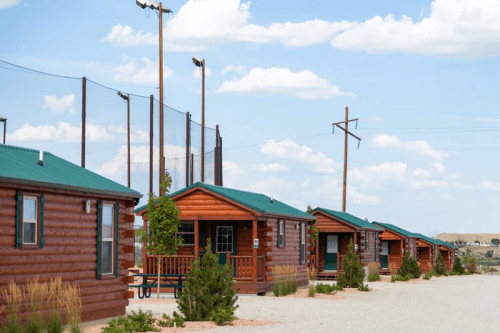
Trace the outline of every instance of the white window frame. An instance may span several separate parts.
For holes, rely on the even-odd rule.
[[[281,237],[281,241],[279,243],[279,248],[284,247],[284,221],[282,220],[278,220],[279,236]]]
[[[102,229],[105,229],[104,228],[104,211],[105,207],[111,207],[112,211],[111,217],[112,219],[112,225],[111,238],[102,238],[101,249],[101,267],[102,275],[113,275],[114,273],[114,262],[115,258],[114,257],[115,253],[114,248],[115,223],[115,205],[113,204],[104,204],[103,202],[102,209],[103,210],[102,215],[103,219],[102,224]],[[107,273],[103,273],[103,267],[104,257],[103,259],[104,252],[103,247],[104,249],[104,243],[106,242],[111,242],[111,272]],[[103,230],[101,231],[103,234]]]
[[[306,223],[302,223],[300,224],[301,230],[301,246],[303,247],[303,251],[302,252],[303,258],[300,258],[301,263],[305,263],[306,261],[306,235]]]
[[[23,206],[22,219],[23,227],[22,244],[29,245],[36,245],[38,244],[37,240],[38,234],[38,212],[39,208],[38,197],[29,196],[25,196],[24,198],[23,196]],[[24,215],[25,203],[25,202],[29,200],[34,200],[35,202],[35,220],[27,220]],[[35,226],[34,243],[29,243],[25,242],[24,235],[24,231],[25,229],[24,224],[26,223],[30,223],[35,224]]]

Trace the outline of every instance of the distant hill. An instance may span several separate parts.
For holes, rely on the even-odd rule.
[[[459,240],[467,242],[474,242],[477,240],[483,243],[490,243],[492,238],[496,238],[500,239],[500,233],[476,233],[478,234],[470,233],[466,233],[462,234],[458,233],[441,233],[434,237],[432,237],[445,241],[455,241]]]

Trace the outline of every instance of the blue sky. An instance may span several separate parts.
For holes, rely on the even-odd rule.
[[[304,210],[308,205],[341,210],[343,137],[338,129],[333,135],[331,123],[344,119],[344,106],[349,106],[351,118],[361,118],[354,133],[363,139],[358,151],[356,140],[350,139],[347,211],[359,217],[393,224],[431,236],[439,232],[498,232],[500,188],[499,162],[500,100],[499,88],[500,4],[495,0],[375,1],[287,1],[185,0],[164,3],[175,14],[164,18],[165,103],[179,111],[191,111],[194,121],[200,122],[200,77],[190,58],[194,55],[206,59],[206,121],[209,128],[219,124],[224,142],[224,185],[264,193]],[[0,0],[0,60],[40,71],[78,78],[83,76],[107,86],[137,95],[158,95],[158,20],[155,12],[140,9],[133,0],[99,2]],[[81,103],[81,81],[48,77],[0,68],[0,114],[8,118],[8,144],[47,150],[73,162],[80,164],[79,132]],[[94,87],[88,121],[90,128],[87,167],[125,185],[124,153],[125,103],[112,91],[105,92]],[[148,113],[145,100],[132,110],[133,160],[139,164],[147,160]],[[147,194],[147,170],[136,170],[131,186]]]

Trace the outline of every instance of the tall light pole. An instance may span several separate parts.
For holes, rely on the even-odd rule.
[[[5,146],[6,138],[6,126],[7,118],[0,116],[0,122],[3,122],[4,124],[3,139],[3,143]]]
[[[128,94],[126,95],[120,91],[119,90],[118,94],[120,97],[127,101],[127,185],[130,189],[131,185],[131,180],[130,167],[131,163],[130,150],[130,95]]]
[[[158,5],[154,0],[136,0],[136,4],[140,7],[144,9],[147,7],[158,11],[159,21],[159,96],[160,100],[159,117],[159,139],[160,143],[159,152],[160,157],[159,160],[159,185],[159,195],[163,196],[161,184],[163,179],[162,179],[165,174],[164,144],[164,123],[163,100],[163,36],[162,13],[171,13],[172,11],[167,8],[163,8],[161,1]]]
[[[202,98],[201,129],[201,182],[204,182],[205,148],[205,59],[200,60],[198,57],[194,56],[192,59],[193,63],[198,67],[201,67],[202,71]]]

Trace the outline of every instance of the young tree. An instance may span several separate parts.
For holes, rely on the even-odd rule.
[[[149,222],[149,233],[143,229],[139,231],[141,242],[145,243],[147,252],[158,256],[157,263],[158,277],[157,298],[160,299],[160,285],[161,263],[162,255],[169,255],[176,254],[178,247],[182,245],[183,239],[175,236],[181,225],[178,216],[180,212],[175,203],[168,195],[172,180],[167,170],[161,185],[162,195],[158,197],[150,193],[148,204],[148,210],[147,215]]]
[[[356,288],[363,284],[365,274],[363,268],[360,263],[358,255],[354,251],[354,247],[353,240],[351,237],[348,247],[348,251],[342,262],[342,267],[345,273],[338,277],[338,284],[340,284],[344,287]]]
[[[491,240],[491,244],[492,243],[498,247],[500,244],[500,239],[496,238],[495,238]]]
[[[452,271],[457,274],[462,275],[465,273],[465,270],[462,265],[461,261],[459,257],[458,256],[455,260]]]
[[[414,278],[419,278],[422,274],[420,266],[419,267],[417,260],[411,256],[409,251],[404,254],[404,255],[402,259],[402,263],[397,273],[399,275],[403,277],[407,276],[409,274]]]
[[[440,275],[445,275],[446,273],[446,266],[443,258],[441,253],[439,253],[436,259],[436,264],[434,269],[437,274]]]

